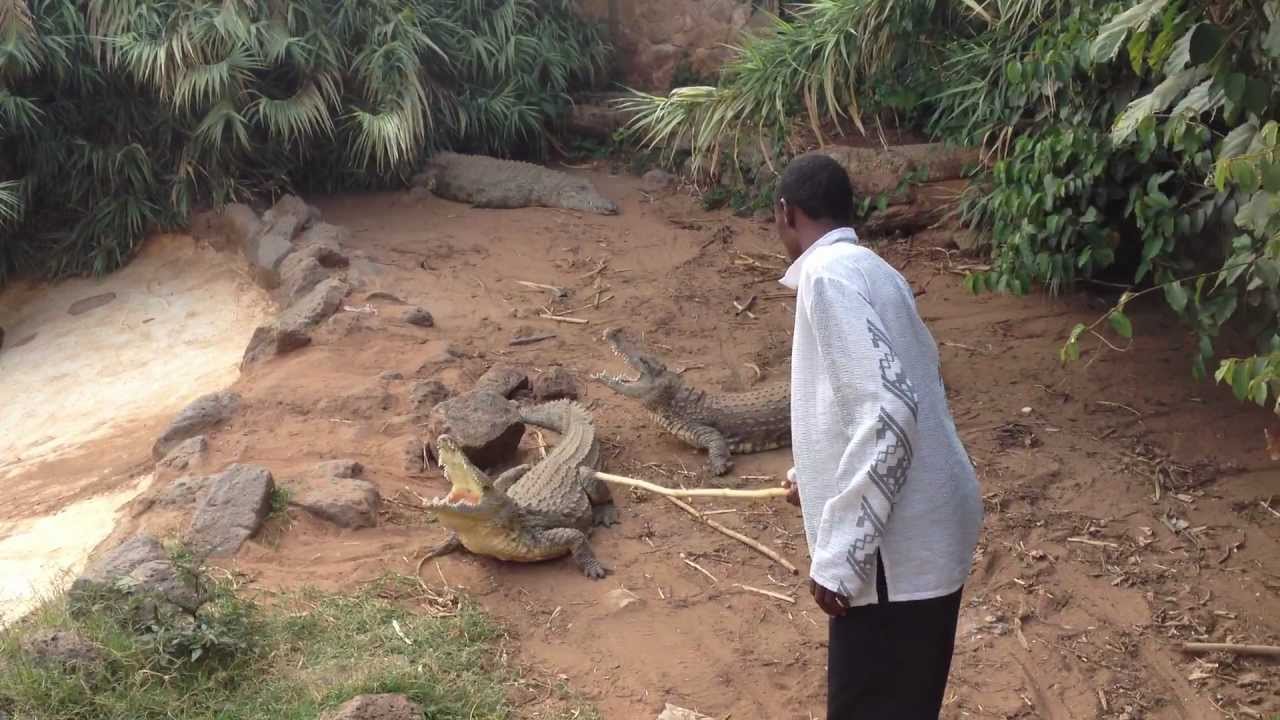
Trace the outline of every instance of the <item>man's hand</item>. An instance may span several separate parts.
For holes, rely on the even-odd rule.
[[[847,610],[847,600],[839,593],[829,590],[811,579],[811,592],[816,602],[825,613],[832,617],[843,617]]]
[[[786,501],[796,507],[801,507],[798,485],[795,481],[794,470],[789,470],[786,479],[782,481],[781,486],[789,492],[785,497]]]

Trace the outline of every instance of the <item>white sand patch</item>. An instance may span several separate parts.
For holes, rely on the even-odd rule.
[[[238,260],[199,246],[189,236],[162,236],[150,240],[141,256],[118,272],[101,279],[75,279],[52,286],[13,289],[0,296],[0,324],[5,330],[4,346],[0,350],[0,490],[5,477],[86,441],[106,437],[124,422],[171,415],[196,397],[229,386],[238,376],[238,364],[252,332],[268,315],[269,305],[264,294],[241,272]],[[111,302],[76,316],[67,311],[77,301],[114,292]]]

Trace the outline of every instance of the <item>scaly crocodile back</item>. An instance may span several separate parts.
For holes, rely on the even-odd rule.
[[[599,452],[592,417],[585,407],[575,401],[559,400],[520,409],[521,418],[524,422],[560,433],[560,439],[545,457],[508,490],[508,496],[523,507],[538,513],[560,516],[568,525],[590,528],[592,515],[590,504],[578,478],[578,468],[584,466],[598,468]]]
[[[490,157],[441,152],[428,159],[423,175],[431,191],[444,198],[484,208],[556,207],[605,214],[615,214],[616,206],[598,193],[589,181],[535,164]]]
[[[650,408],[666,428],[676,432],[673,428],[701,425],[713,427],[721,433],[734,453],[754,453],[790,446],[790,383],[785,381],[759,386],[747,391],[732,393],[711,393],[687,386],[678,393],[667,408]],[[690,443],[689,438],[681,438]]]

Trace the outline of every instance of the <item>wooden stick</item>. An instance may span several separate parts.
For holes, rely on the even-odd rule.
[[[746,545],[779,564],[794,574],[798,574],[797,568],[776,552],[760,543],[707,518],[691,506],[674,497],[666,496],[667,500],[691,515],[700,522]]]
[[[1103,547],[1116,548],[1121,547],[1118,544],[1110,542],[1094,540],[1088,538],[1076,537],[1069,537],[1067,542]]]
[[[682,555],[681,559],[684,563],[701,573],[711,580],[714,584],[718,584],[718,579],[699,564],[686,558]]]
[[[735,586],[744,590],[777,599],[792,604],[796,604],[796,598],[775,592],[741,584],[735,584]]]
[[[706,488],[696,489],[672,489],[646,481],[602,472],[596,472],[595,477],[606,482],[634,487],[668,497],[708,497],[731,498],[760,498],[785,497],[789,492],[783,488],[766,488],[755,490],[741,490]]]
[[[555,286],[523,280],[517,280],[516,283],[529,288],[549,291],[559,296],[567,295],[567,291],[565,289]]]
[[[550,320],[566,323],[585,325],[589,323],[589,321],[585,319],[555,315],[548,313],[541,313],[539,317]]]
[[[1182,644],[1181,650],[1188,653],[1197,654],[1221,652],[1239,655],[1274,657],[1280,658],[1280,646],[1251,645],[1230,643],[1194,643],[1188,642]]]
[[[534,344],[546,340],[556,338],[556,334],[541,334],[539,335],[517,337],[508,342],[510,346],[521,346]]]

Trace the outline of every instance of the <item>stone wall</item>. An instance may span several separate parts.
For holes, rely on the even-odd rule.
[[[777,0],[580,0],[584,15],[609,23],[611,40],[616,47],[621,81],[634,88],[649,91],[669,90],[683,65],[689,75],[711,81],[730,52],[724,45],[738,44],[743,33],[768,24],[771,12],[777,12]]]

